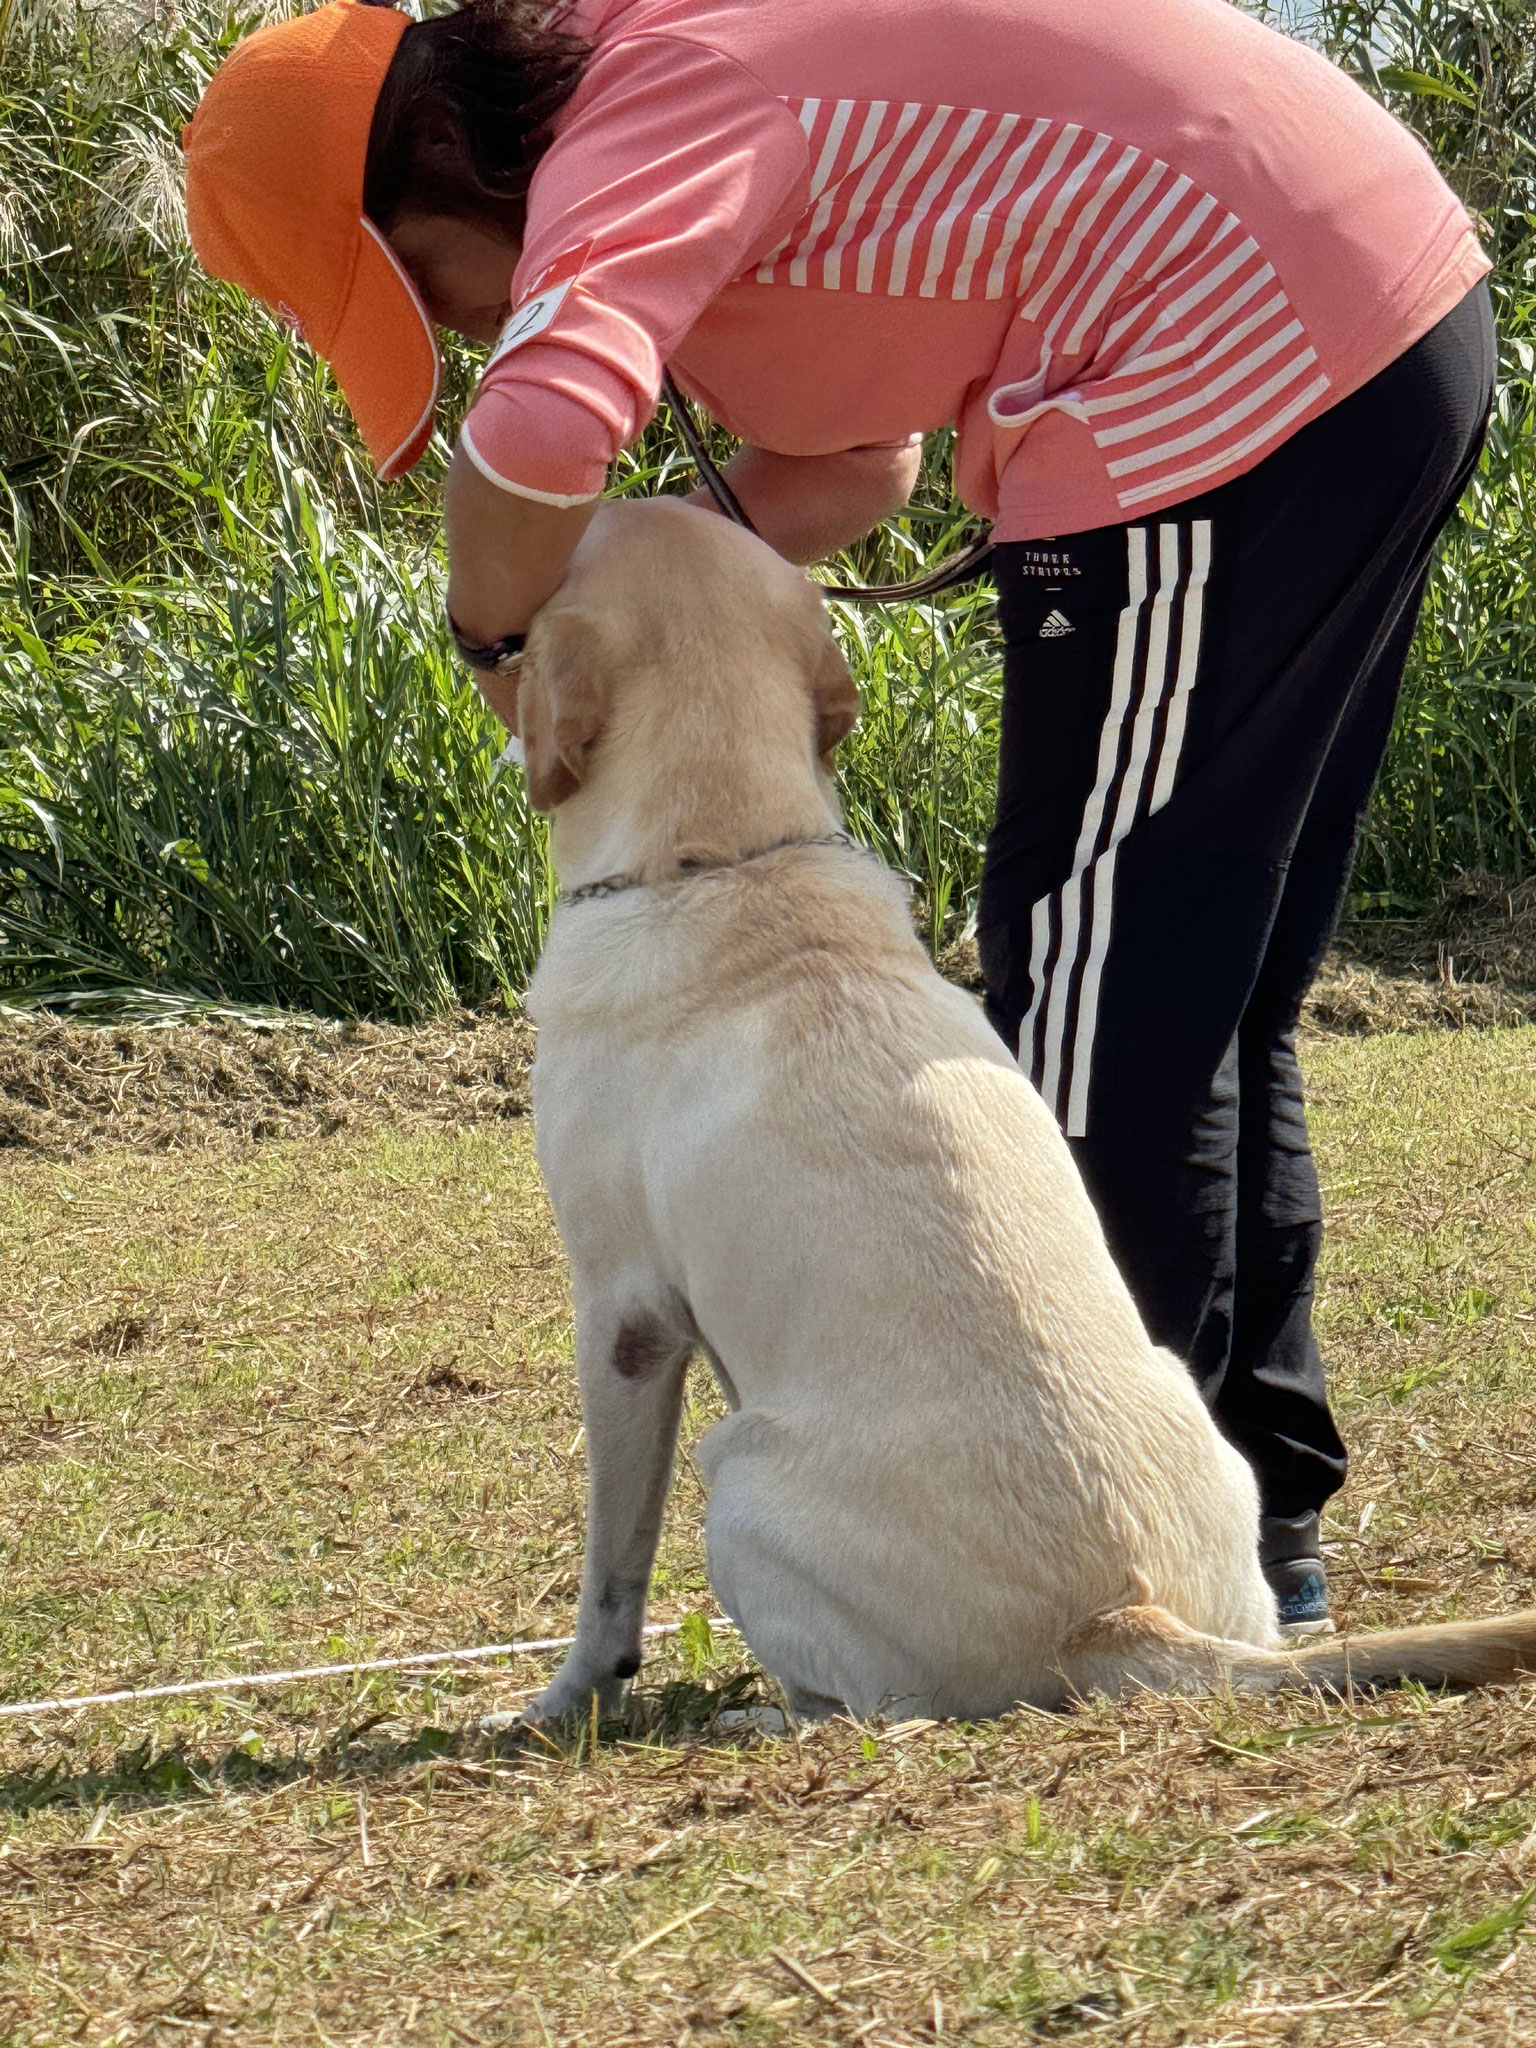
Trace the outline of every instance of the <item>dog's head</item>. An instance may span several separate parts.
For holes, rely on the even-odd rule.
[[[755,733],[786,725],[822,767],[859,718],[860,699],[810,579],[754,537],[711,512],[666,499],[616,502],[601,509],[584,536],[564,583],[533,621],[519,681],[518,715],[530,800],[539,810],[554,810],[584,786],[604,739],[636,725],[648,710],[697,714],[696,731],[712,721],[739,719]]]

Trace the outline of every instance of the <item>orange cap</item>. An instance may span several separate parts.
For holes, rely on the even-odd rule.
[[[397,477],[418,461],[431,435],[441,366],[432,323],[410,280],[383,236],[362,211],[368,135],[380,89],[410,18],[392,6],[329,0],[311,13],[264,27],[239,42],[213,77],[184,136],[189,234],[205,269],[245,288],[288,321],[330,364],[381,476]]]

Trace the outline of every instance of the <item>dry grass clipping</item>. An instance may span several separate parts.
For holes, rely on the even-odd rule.
[[[102,1143],[161,1149],[309,1138],[386,1123],[397,1129],[468,1128],[525,1114],[534,1032],[523,1017],[471,1016],[416,1028],[332,1023],[271,1013],[227,1013],[204,1022],[90,1024],[0,1008],[0,1150],[70,1158]],[[1473,873],[1460,877],[1433,918],[1413,925],[1384,922],[1348,928],[1330,956],[1308,1002],[1307,1025],[1313,1031],[1360,1035],[1439,1028],[1489,1028],[1536,1019],[1536,885]],[[982,981],[974,939],[947,947],[938,964],[949,979],[979,994]]]
[[[89,1025],[14,1013],[0,1018],[0,1155],[19,1148],[61,1158],[100,1142],[150,1148],[321,1136],[349,1127],[386,1122],[396,1128],[459,1126],[519,1116],[527,1111],[532,1032],[525,1019],[466,1017],[449,1023],[409,1028],[295,1018],[227,1018],[210,1022],[161,1025]]]
[[[1514,883],[1479,871],[1460,875],[1430,919],[1411,923],[1378,922],[1346,928],[1310,996],[1307,1015],[1315,1028],[1359,1034],[1438,1028],[1486,1028],[1531,1021],[1536,1015],[1536,881]]]

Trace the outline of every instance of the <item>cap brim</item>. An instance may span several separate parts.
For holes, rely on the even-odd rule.
[[[324,353],[354,416],[380,477],[388,481],[407,472],[424,452],[432,432],[442,369],[433,325],[409,277],[379,231],[365,216],[361,221],[363,236],[351,292],[338,327]]]

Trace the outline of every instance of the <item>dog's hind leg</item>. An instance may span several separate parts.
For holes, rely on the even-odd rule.
[[[706,1531],[710,1576],[717,1597],[762,1666],[782,1687],[791,1710],[799,1720],[819,1720],[845,1710],[858,1716],[903,1719],[931,1713],[942,1681],[873,1620],[863,1561],[844,1539],[848,1532],[820,1514],[772,1469],[793,1456],[793,1447],[778,1444],[778,1426],[765,1417],[733,1418],[717,1426],[700,1448],[711,1485]]]
[[[489,1730],[523,1721],[536,1722],[588,1707],[595,1692],[604,1711],[617,1706],[625,1682],[639,1670],[646,1598],[670,1480],[687,1362],[696,1340],[682,1304],[626,1291],[577,1301],[577,1357],[589,1471],[587,1539],[575,1641],[550,1686],[521,1714],[495,1715],[482,1725]]]

